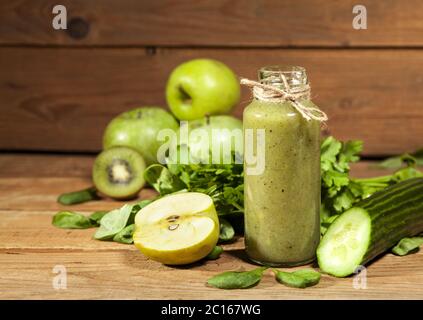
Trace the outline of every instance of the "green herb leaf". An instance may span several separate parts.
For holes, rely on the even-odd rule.
[[[300,288],[304,288],[316,285],[320,281],[320,277],[321,277],[320,273],[311,269],[302,269],[297,271],[291,272],[285,272],[273,269],[274,274],[275,273],[277,281],[287,286],[291,287]]]
[[[333,137],[331,136],[330,136],[325,139],[324,140],[321,145],[321,170],[324,172],[329,170],[333,168],[333,164],[337,162],[337,157],[342,147],[342,144]]]
[[[220,246],[215,246],[213,249],[206,257],[207,260],[214,260],[218,259],[223,252],[224,251],[222,247]]]
[[[335,167],[339,170],[343,172],[348,172],[350,168],[350,163],[352,163],[356,162],[360,159],[359,155],[363,148],[363,142],[358,140],[351,140],[353,141],[348,141],[344,143],[342,143],[342,149],[340,153],[338,158],[338,162],[335,163]]]
[[[423,237],[414,237],[410,238],[405,238],[401,239],[399,243],[394,247],[391,250],[395,255],[402,256],[412,253],[414,253],[418,251],[420,246],[423,245]]]
[[[104,215],[108,213],[108,211],[98,211],[94,212],[90,215],[88,217],[91,221],[93,225],[98,226],[100,225],[100,221]]]
[[[390,169],[399,168],[403,165],[402,156],[394,156],[396,157],[391,157],[386,159],[380,163],[377,166],[385,169]]]
[[[355,200],[354,193],[349,188],[351,181],[349,174],[349,163],[354,162],[359,160],[358,154],[361,150],[362,146],[362,141],[350,141],[343,143],[330,136],[324,139],[321,145],[321,221],[332,215],[338,214],[352,206]]]
[[[97,191],[95,187],[91,187],[89,188],[73,192],[61,194],[58,198],[57,201],[61,204],[65,205],[69,205],[81,203],[93,200],[97,200],[101,198],[97,195]]]
[[[143,200],[137,203],[135,206],[139,206],[139,210],[145,207],[154,201],[155,200],[149,199],[145,199],[147,200]]]
[[[405,180],[417,177],[422,177],[423,175],[423,173],[413,167],[406,167],[394,172],[392,180],[394,180],[396,182],[400,182]]]
[[[89,218],[81,214],[69,211],[60,211],[54,215],[52,220],[52,224],[57,227],[67,229],[85,229],[89,228],[94,227],[94,226]]]
[[[126,244],[132,244],[133,242],[133,233],[135,229],[135,224],[131,224],[127,226],[119,232],[113,237],[113,241]]]
[[[143,208],[147,206],[149,204],[155,200],[146,199],[148,200],[143,200],[133,205],[132,208],[131,212],[126,225],[127,226],[134,223],[136,214]]]
[[[220,225],[220,229],[219,242],[226,242],[232,240],[235,234],[234,228],[232,226],[228,221],[223,218],[220,217],[219,220]]]
[[[157,191],[162,195],[166,195],[186,188],[185,183],[177,176],[173,174],[164,166],[157,164],[153,164],[148,167],[144,172],[144,177],[147,182]]]
[[[352,207],[352,206],[356,200],[356,196],[347,188],[346,188],[336,196],[333,201],[333,208],[334,208],[336,212],[342,212]]]
[[[406,166],[423,165],[423,149],[419,149],[412,154],[411,155],[406,153],[398,156],[394,156],[386,159],[377,165],[378,167],[388,169],[392,169],[399,168],[405,164]]]
[[[262,277],[263,273],[268,267],[261,267],[250,271],[242,272],[234,271],[224,272],[213,277],[208,280],[207,283],[212,286],[217,288],[224,289],[244,289],[252,287],[258,284]]]
[[[126,204],[122,208],[113,210],[104,215],[100,222],[100,226],[96,233],[95,232],[94,238],[100,240],[108,240],[113,239],[114,236],[121,231],[126,227],[131,216],[133,206]]]

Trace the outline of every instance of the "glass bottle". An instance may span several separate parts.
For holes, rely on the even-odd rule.
[[[305,264],[314,260],[316,249],[320,239],[320,122],[312,119],[308,121],[295,109],[290,101],[262,99],[256,97],[245,109],[243,115],[244,132],[251,128],[253,132],[259,129],[265,129],[264,157],[264,172],[257,175],[245,174],[245,237],[246,251],[250,259],[257,263],[272,266],[293,266]],[[301,67],[292,67],[272,66],[259,69],[259,82],[285,90],[287,85],[294,90],[299,90],[308,85],[306,70]],[[307,96],[299,100],[303,106],[317,108]],[[282,82],[282,75],[287,80]]]

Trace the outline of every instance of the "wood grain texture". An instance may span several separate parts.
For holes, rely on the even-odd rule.
[[[51,177],[60,178],[66,177],[77,178],[90,178],[95,157],[94,155],[46,154],[35,153],[30,155],[26,153],[0,153],[0,178],[22,177],[31,178]]]
[[[361,46],[423,46],[423,3],[418,0],[387,0],[381,1],[363,0],[358,3],[366,6],[368,15],[368,30],[354,30],[352,26],[353,15],[352,10],[357,1],[349,0],[337,1],[315,0],[270,0],[266,1],[248,0],[203,0],[199,1],[185,0],[174,1],[170,0],[141,1],[137,0],[63,0],[59,2],[68,9],[68,29],[57,31],[52,28],[52,7],[58,3],[52,0],[22,0],[0,1],[0,45],[71,45],[144,46],[216,46],[223,47],[246,46],[278,47],[285,46],[334,46],[338,47]]]
[[[81,204],[77,204],[70,206],[62,205],[56,202],[58,195],[68,192],[84,189],[92,185],[91,178],[89,174],[86,178],[77,178],[65,177],[61,178],[45,177],[38,177],[0,178],[0,209],[15,210],[22,210],[28,208],[29,203],[32,210],[81,210],[85,211],[110,210],[117,208],[128,202],[135,202],[138,200],[150,198],[156,195],[155,191],[151,189],[143,189],[137,198],[130,201],[114,201],[110,199],[105,199],[101,201],[93,201]]]
[[[423,145],[423,92],[420,88],[423,82],[423,56],[420,50],[358,50],[236,49],[162,49],[152,52],[141,49],[38,49],[0,48],[0,113],[0,149],[21,150],[97,151],[101,149],[101,135],[108,121],[120,112],[142,105],[166,105],[164,94],[167,77],[174,67],[185,60],[201,57],[215,58],[229,64],[239,76],[256,78],[256,70],[263,65],[280,64],[304,65],[307,69],[313,90],[313,100],[329,114],[328,132],[340,139],[361,139],[365,141],[365,155],[395,154],[414,150]],[[233,113],[240,117],[251,96],[250,91],[244,88],[241,102]]]
[[[301,299],[423,299],[423,293],[423,252],[401,258],[388,254],[369,266],[367,270],[367,289],[353,289],[353,278],[338,279],[323,275],[319,284],[315,287],[304,289],[289,288],[277,283],[268,270],[259,285],[254,288],[246,290],[220,290],[206,286],[206,280],[218,273],[229,270],[250,270],[255,267],[243,260],[242,247],[229,249],[218,260],[199,263],[189,267],[173,268],[148,260],[131,246],[121,245],[119,250],[104,250],[108,243],[96,241],[96,248],[82,250],[80,245],[73,249],[26,249],[0,248],[0,299],[7,299],[196,299],[270,299],[274,300]],[[53,280],[56,275],[52,269],[57,265],[65,266],[67,273],[67,290],[55,290],[52,285]]]
[[[224,254],[216,261],[199,262],[193,265],[178,268],[165,266],[148,259],[130,245],[92,240],[94,229],[82,230],[66,230],[53,227],[50,222],[53,215],[60,208],[55,202],[57,193],[86,186],[89,180],[92,157],[84,156],[60,156],[16,154],[0,154],[0,299],[7,299],[293,299],[423,299],[423,252],[403,257],[387,254],[370,265],[367,270],[367,289],[353,289],[353,278],[338,279],[323,275],[321,282],[316,286],[305,290],[284,287],[276,282],[270,272],[266,273],[260,284],[252,290],[218,290],[205,285],[207,279],[219,272],[230,270],[249,270],[254,267],[247,262],[243,250],[243,239],[239,238],[234,243],[226,245]],[[110,209],[121,206],[122,202],[103,200],[65,208],[88,214],[93,210]],[[53,269],[57,265],[65,266],[67,273],[67,290],[55,290],[52,285],[55,275]],[[354,165],[352,174],[362,177],[378,175],[387,172],[373,169],[373,163],[362,162]],[[151,191],[145,191],[144,197],[152,196]],[[10,163],[14,165],[13,174],[9,172]],[[33,171],[28,166],[29,162],[33,164]],[[36,168],[43,168],[34,174]]]

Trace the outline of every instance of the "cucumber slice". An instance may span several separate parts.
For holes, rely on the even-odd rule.
[[[414,178],[399,183],[374,194],[339,216],[329,227],[317,249],[317,257],[319,265],[322,271],[338,277],[344,277],[353,273],[359,265],[363,265],[394,246],[404,237],[411,237],[423,232],[423,178]]]
[[[368,248],[370,239],[371,224],[371,220],[366,211],[360,208],[354,208],[347,211],[334,221],[323,238],[318,248],[317,253],[319,260],[319,265],[321,269],[330,274],[339,277],[343,277],[353,273],[362,260]]]

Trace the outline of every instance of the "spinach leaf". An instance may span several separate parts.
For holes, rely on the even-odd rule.
[[[119,232],[113,237],[113,241],[126,244],[132,244],[133,242],[133,233],[135,229],[135,224],[131,224],[127,226]]]
[[[98,226],[100,225],[100,221],[104,215],[108,213],[108,211],[96,211],[94,212],[87,217],[91,220],[91,221],[94,226]]]
[[[97,195],[97,191],[95,187],[91,187],[89,188],[73,192],[65,193],[60,195],[57,200],[60,204],[66,205],[70,205],[75,204],[86,202],[92,200],[97,200],[101,198]]]
[[[132,208],[131,212],[126,225],[129,225],[134,223],[136,214],[143,208],[147,206],[149,204],[155,200],[146,199],[148,200],[143,200],[133,205]]]
[[[291,272],[285,272],[273,269],[274,274],[275,273],[277,281],[287,286],[291,287],[300,288],[304,288],[315,285],[319,282],[321,277],[320,273],[311,269],[302,269],[297,271]]]
[[[208,280],[207,283],[212,286],[217,288],[224,289],[244,289],[252,287],[258,284],[262,277],[263,273],[268,267],[262,267],[244,272],[232,271],[224,272],[213,277]]]
[[[81,214],[70,211],[60,211],[54,215],[52,220],[52,224],[57,227],[61,228],[70,229],[85,229],[90,228],[95,226],[88,217]]]
[[[213,249],[206,257],[207,260],[214,260],[218,259],[223,252],[224,251],[222,247],[220,246],[215,246]]]
[[[412,253],[414,253],[418,251],[420,246],[423,245],[423,237],[414,237],[410,238],[405,238],[401,239],[399,243],[394,247],[391,250],[395,255],[402,256]]]
[[[219,217],[220,228],[219,241],[220,242],[226,242],[232,240],[235,234],[234,228],[232,226],[228,221],[223,218]]]
[[[110,240],[112,239],[117,242],[124,243],[133,243],[132,236],[134,228],[135,215],[143,208],[154,201],[152,200],[143,200],[133,205],[125,205],[119,209],[116,209],[109,212],[96,212],[91,215],[90,218],[101,225],[93,237],[99,240]]]
[[[122,208],[113,210],[104,215],[100,222],[100,226],[96,233],[95,232],[94,238],[100,240],[108,240],[112,239],[115,235],[124,229],[127,225],[132,213],[133,216],[133,206],[126,204]]]
[[[148,167],[144,172],[144,177],[147,182],[157,191],[162,195],[166,195],[186,188],[185,183],[177,176],[171,173],[165,166],[157,164],[153,164]]]
[[[154,201],[155,200],[149,199],[145,199],[147,200],[143,200],[137,203],[138,204],[134,205],[139,207],[139,210],[145,207]]]

